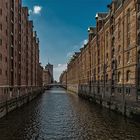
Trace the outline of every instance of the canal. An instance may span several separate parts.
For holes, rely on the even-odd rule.
[[[78,98],[75,94],[67,93],[64,89],[55,87],[48,91],[47,91],[28,104],[19,109],[16,110],[8,114],[7,116],[0,119],[0,140],[140,140],[140,123],[131,120],[125,119],[121,116],[115,113],[102,108],[99,106],[82,99]]]

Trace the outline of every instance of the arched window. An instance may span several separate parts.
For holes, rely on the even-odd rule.
[[[140,15],[138,18],[138,29],[140,29]]]
[[[106,84],[108,81],[108,74],[106,74]]]
[[[114,57],[115,53],[114,47],[112,50],[112,57]]]
[[[119,45],[118,47],[118,51],[119,53],[121,49],[121,45]]]
[[[126,80],[127,82],[130,81],[130,73],[129,69],[126,73]]]
[[[121,72],[118,72],[118,82],[121,82]]]
[[[121,19],[119,17],[118,24],[118,39],[120,39],[121,33]]]
[[[104,79],[102,74],[101,78],[101,82],[103,82],[103,78]]]
[[[127,64],[129,62],[130,58],[130,52],[127,52]]]
[[[140,45],[140,32],[138,35],[138,45]]]
[[[140,64],[140,50],[138,53],[138,61]]]
[[[118,56],[118,65],[120,65],[121,61],[121,56]]]

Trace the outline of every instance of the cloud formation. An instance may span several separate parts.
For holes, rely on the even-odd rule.
[[[29,13],[30,14],[40,14],[42,9],[42,6],[36,5],[35,5],[32,10],[30,8]]]
[[[54,68],[54,79],[58,81],[59,81],[60,74],[65,70],[66,70],[67,66],[67,64],[59,64],[55,67]]]

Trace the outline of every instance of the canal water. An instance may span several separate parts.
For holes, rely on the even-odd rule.
[[[125,119],[121,116],[115,113],[102,108],[99,106],[82,99],[78,98],[77,94],[67,93],[64,89],[55,87],[49,90],[37,98],[33,101],[19,109],[14,111],[10,113],[5,117],[0,120],[0,140],[140,140],[140,123]]]

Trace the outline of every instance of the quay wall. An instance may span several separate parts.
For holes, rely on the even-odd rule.
[[[78,96],[91,101],[95,103],[99,104],[104,107],[114,111],[125,116],[129,118],[139,119],[140,117],[140,106],[139,102],[135,101],[134,99],[130,99],[130,95],[129,94],[121,93],[117,93],[117,89],[113,94],[106,95],[105,97],[104,91],[100,92],[100,94],[97,90],[93,90],[96,88],[88,85],[81,85],[83,86],[79,86],[77,94],[78,94]],[[133,92],[136,90],[134,87],[133,91]]]
[[[44,89],[41,87],[0,87],[0,118],[4,117],[6,115],[10,112],[24,105],[25,104],[29,103],[31,101],[35,98],[42,93],[43,93]]]

